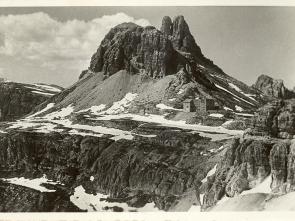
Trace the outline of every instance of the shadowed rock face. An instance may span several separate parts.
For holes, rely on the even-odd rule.
[[[253,126],[252,133],[256,135],[269,135],[274,137],[285,138],[293,138],[295,134],[295,102],[294,98],[289,100],[274,101],[268,104],[259,109],[255,115],[253,121]]]
[[[290,98],[295,97],[295,96],[294,92],[287,89],[284,85],[283,80],[277,80],[270,77],[266,75],[260,75],[257,80],[253,87],[263,92],[263,94],[272,98]]]

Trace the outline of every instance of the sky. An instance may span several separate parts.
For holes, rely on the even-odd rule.
[[[171,6],[159,7],[84,7],[34,7],[0,8],[0,76],[13,81],[29,83],[38,82],[55,84],[66,87],[76,82],[82,70],[87,69],[92,55],[97,49],[101,41],[110,28],[122,22],[133,22],[143,26],[152,25],[159,28],[163,16],[168,15],[172,17],[179,15],[184,16],[197,43],[201,48],[204,55],[210,59],[228,74],[252,86],[260,74],[266,74],[277,79],[283,79],[288,88],[295,87],[295,7],[231,7],[227,6],[211,7],[200,6],[180,7]]]

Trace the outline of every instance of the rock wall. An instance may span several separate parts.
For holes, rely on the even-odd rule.
[[[259,138],[255,138],[248,138],[243,140],[235,139],[229,147],[217,167],[216,173],[210,177],[206,183],[201,188],[202,192],[205,193],[202,208],[206,209],[216,204],[223,196],[233,197],[241,193],[241,192],[252,188],[263,181],[267,177],[272,176],[271,189],[273,193],[284,193],[294,191],[295,185],[294,168],[294,154],[295,142],[287,140],[265,139]]]
[[[292,139],[295,134],[295,102],[294,98],[289,100],[280,100],[272,102],[259,109],[255,115],[253,121],[253,126],[252,133],[256,135],[269,135],[275,137]]]

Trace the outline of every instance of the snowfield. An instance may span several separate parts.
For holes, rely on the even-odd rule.
[[[60,184],[59,182],[55,182],[51,180],[48,180],[44,174],[43,177],[34,179],[27,179],[23,177],[19,177],[4,179],[6,178],[1,178],[1,180],[9,183],[26,187],[42,192],[55,192],[56,190],[47,189],[46,187],[40,185],[43,184],[49,184],[53,185]]]
[[[154,203],[148,203],[143,207],[140,208],[130,207],[126,204],[128,203],[110,202],[106,202],[108,201],[104,200],[110,197],[107,195],[102,194],[98,193],[95,195],[91,194],[87,194],[82,186],[77,186],[74,193],[70,198],[71,202],[75,204],[78,207],[83,210],[87,210],[88,212],[92,212],[96,211],[100,212],[107,211],[111,212],[113,211],[112,207],[118,207],[122,209],[126,212],[131,211],[145,212],[154,211],[160,211],[159,209],[155,207]]]

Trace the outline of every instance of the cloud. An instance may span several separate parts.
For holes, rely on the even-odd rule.
[[[79,68],[83,64],[89,61],[91,55],[95,52],[101,41],[108,31],[114,26],[123,22],[132,22],[144,26],[149,25],[148,21],[144,19],[136,19],[123,13],[119,13],[112,15],[107,15],[88,21],[77,20],[59,21],[42,12],[20,15],[14,15],[0,16],[0,55],[5,56],[10,56],[20,61],[38,61],[41,67],[56,70],[62,65],[71,69]]]

